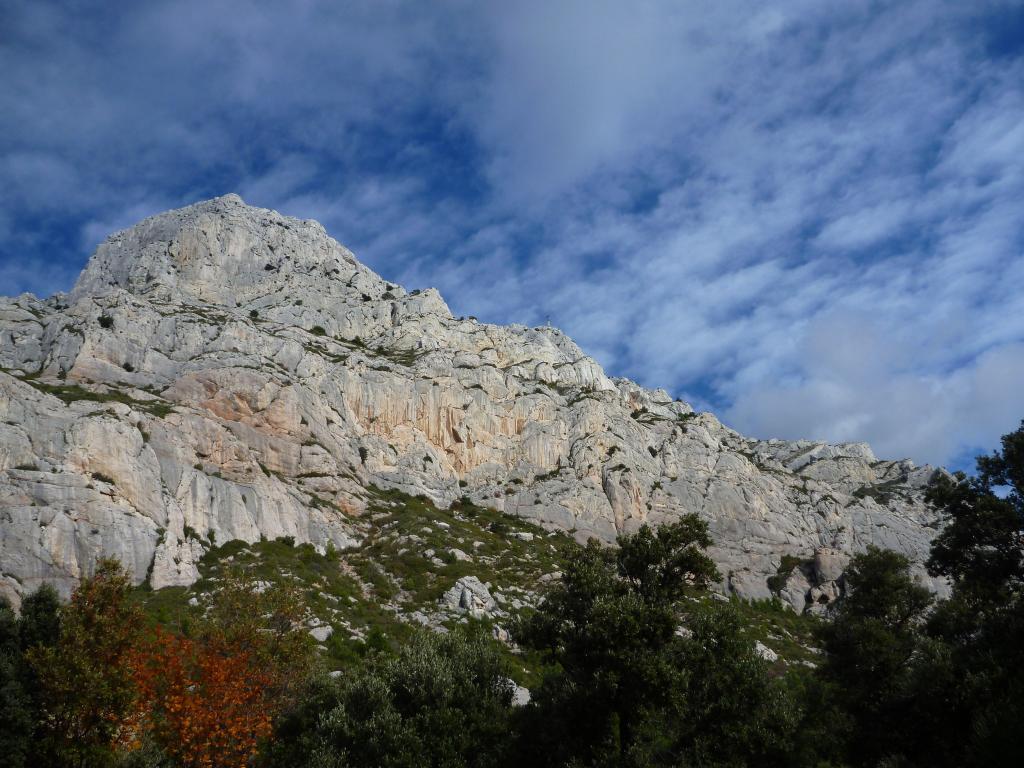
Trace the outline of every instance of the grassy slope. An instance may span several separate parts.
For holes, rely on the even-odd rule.
[[[395,648],[416,626],[415,614],[447,628],[466,621],[507,626],[510,618],[544,593],[543,576],[556,573],[578,545],[563,533],[551,533],[521,519],[463,502],[441,510],[424,498],[372,488],[369,508],[361,523],[365,537],[360,547],[340,552],[317,553],[311,545],[297,545],[281,540],[247,544],[237,540],[209,549],[199,565],[201,577],[193,586],[153,590],[144,584],[135,592],[151,621],[184,629],[227,568],[242,568],[259,580],[275,583],[289,580],[303,591],[312,615],[334,627],[334,633],[325,643],[324,659],[329,668],[341,669],[371,648]],[[779,654],[779,673],[790,663],[812,661],[814,618],[798,616],[773,602],[749,603],[735,600],[752,640],[759,640]],[[491,594],[505,599],[501,607],[509,616],[477,620],[440,608],[438,600],[458,579],[469,574],[490,585]],[[538,679],[540,660],[507,651],[516,681],[528,686]],[[716,599],[705,594],[694,598],[693,608],[700,611]],[[457,559],[453,548],[470,555],[471,561]]]

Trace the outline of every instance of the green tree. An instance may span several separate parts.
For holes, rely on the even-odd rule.
[[[1024,487],[1024,421],[1019,429],[1002,437],[1002,450],[977,459],[978,476],[970,478],[959,473],[954,480],[942,479],[929,490],[928,499],[945,518],[947,524],[934,541],[928,565],[933,574],[947,577],[953,585],[953,596],[939,605],[929,619],[927,642],[917,663],[917,753],[927,756],[921,765],[976,766],[1017,763],[1024,747],[1020,723],[1024,722]]]
[[[0,753],[3,757],[4,763],[12,768],[21,768],[28,765],[34,717],[31,698],[25,686],[25,665],[20,643],[18,620],[6,598],[0,598]]]
[[[934,541],[928,567],[934,574],[948,577],[953,583],[959,599],[970,602],[976,608],[984,610],[986,606],[1004,604],[1020,591],[1024,576],[1024,441],[1024,421],[1018,430],[1002,437],[1003,451],[977,458],[978,476],[970,478],[959,472],[953,481],[943,478],[928,491],[927,499],[946,517],[946,525]],[[1001,496],[995,492],[1001,487],[1007,492]]]
[[[874,765],[902,754],[913,696],[910,684],[910,664],[920,645],[919,629],[932,599],[930,592],[910,578],[908,558],[895,552],[869,547],[867,551],[854,557],[845,574],[847,595],[839,604],[833,621],[824,625],[821,631],[826,657],[821,672],[837,698],[840,708],[847,716],[848,753],[852,763],[859,765]]]
[[[270,765],[363,768],[487,768],[500,765],[507,740],[513,693],[507,670],[493,642],[485,634],[457,632],[441,636],[421,630],[395,657],[376,655],[350,675],[333,682],[321,681],[312,687],[310,696],[281,722],[269,759]]]
[[[680,658],[687,671],[682,698],[681,716],[676,722],[671,765],[716,766],[753,766],[792,765],[790,756],[799,709],[782,682],[771,677],[768,663],[756,653],[746,632],[741,615],[735,607],[715,603],[711,609],[696,614],[688,624],[691,634],[682,640]]]
[[[751,641],[743,636],[738,617],[728,606],[688,611],[687,591],[704,589],[719,574],[703,550],[710,542],[705,523],[691,515],[655,531],[645,525],[636,534],[620,537],[615,551],[592,542],[567,564],[561,581],[517,630],[516,637],[524,646],[544,653],[553,667],[522,716],[519,728],[520,762],[538,765],[646,766],[651,765],[769,765],[782,758],[780,733],[787,731],[783,721],[790,708],[781,689],[770,682],[766,663],[755,654]]]
[[[40,687],[41,719],[38,765],[85,766],[107,765],[114,759],[115,747],[134,698],[134,687],[127,667],[128,655],[136,641],[142,624],[141,612],[129,599],[130,580],[119,562],[112,560],[99,560],[93,575],[82,581],[61,613],[59,640],[53,645],[36,644],[26,654]]]
[[[629,582],[632,590],[648,603],[673,603],[681,598],[687,586],[703,587],[720,577],[714,564],[703,551],[712,544],[706,523],[694,515],[686,515],[674,523],[654,529],[647,525],[642,526],[634,535],[619,537],[615,560],[620,575]]]
[[[20,619],[5,599],[0,599],[0,753],[4,758],[4,764],[16,768],[36,764],[33,747],[35,743],[40,709],[38,681],[26,658],[26,652],[32,648],[49,646],[56,642],[59,635],[59,602],[55,590],[47,584],[22,600]]]
[[[50,584],[43,584],[35,591],[24,598],[22,602],[19,626],[19,633],[22,649],[26,651],[37,646],[52,646],[59,640],[61,617],[60,619],[61,604],[56,590]]]

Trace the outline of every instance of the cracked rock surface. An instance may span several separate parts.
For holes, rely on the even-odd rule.
[[[341,550],[357,541],[369,485],[397,489],[446,506],[461,497],[541,524],[611,543],[617,534],[693,512],[708,520],[724,589],[752,598],[767,597],[786,555],[800,562],[777,591],[797,610],[834,599],[848,556],[872,544],[906,553],[919,567],[939,524],[921,496],[938,469],[876,458],[867,445],[748,439],[664,392],[610,377],[557,328],[491,325],[453,316],[436,290],[408,291],[375,275],[313,221],[289,218],[229,195],[152,217],[107,239],[94,254],[71,292],[42,300],[30,295],[0,299],[0,592],[15,600],[47,581],[66,594],[103,554],[120,558],[139,582],[149,578],[154,587],[189,584],[197,578],[196,563],[209,543],[283,537]]]

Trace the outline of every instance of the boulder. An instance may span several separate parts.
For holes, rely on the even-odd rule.
[[[497,607],[497,603],[491,595],[487,586],[474,576],[466,576],[459,579],[441,598],[441,604],[451,610],[468,613],[478,617],[490,613]]]

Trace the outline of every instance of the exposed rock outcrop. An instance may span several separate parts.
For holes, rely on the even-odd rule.
[[[781,580],[780,592],[797,610],[836,591],[848,555],[871,544],[899,550],[919,564],[926,555],[937,521],[922,501],[922,491],[936,470],[906,461],[878,461],[866,445],[748,439],[666,393],[609,377],[563,333],[551,327],[497,326],[453,316],[436,290],[408,292],[369,271],[317,224],[250,207],[230,195],[155,216],[111,237],[96,251],[71,292],[40,300],[30,295],[0,300],[0,590],[15,599],[47,580],[66,592],[101,554],[119,557],[139,581],[149,577],[154,587],[191,583],[205,543],[283,537],[341,549],[355,541],[369,484],[425,495],[443,506],[465,494],[476,502],[587,537],[611,541],[619,533],[695,511],[709,522],[724,588],[748,597],[767,597],[785,554],[812,564]]]

